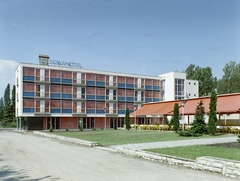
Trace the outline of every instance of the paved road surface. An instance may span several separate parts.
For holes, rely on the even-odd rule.
[[[168,141],[159,142],[143,143],[130,144],[118,145],[111,146],[109,147],[115,149],[113,148],[122,147],[137,150],[147,149],[158,148],[174,147],[178,146],[197,145],[221,143],[230,142],[235,142],[237,141],[237,137],[235,134],[234,136],[230,135],[229,136],[223,137],[209,138],[205,139],[199,138],[186,140]]]
[[[201,181],[209,180],[226,181],[235,180],[218,174],[195,170],[159,163],[149,161],[135,158],[96,148],[80,146],[59,141],[35,135],[29,132],[24,134],[19,132],[6,130],[0,130],[0,180],[6,181],[19,180],[17,181],[30,180],[36,181],[55,180],[73,181],[78,180],[98,181],[131,180],[140,180],[179,181],[190,181],[194,180]]]

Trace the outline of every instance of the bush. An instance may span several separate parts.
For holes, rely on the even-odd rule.
[[[195,132],[191,130],[187,131],[181,131],[179,132],[179,136],[190,137],[198,137],[203,135],[198,133],[193,133]]]
[[[49,129],[50,132],[53,132],[54,128],[51,126]]]
[[[94,127],[93,126],[92,131],[95,131],[97,129]]]
[[[238,138],[237,140],[240,144],[240,135],[238,135]]]
[[[65,131],[69,131],[69,128],[67,127],[66,126]]]

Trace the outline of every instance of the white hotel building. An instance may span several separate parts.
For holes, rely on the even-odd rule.
[[[100,129],[119,128],[124,127],[124,122],[125,112],[128,107],[130,114],[136,108],[140,108],[143,103],[165,101],[180,99],[193,98],[198,97],[198,81],[192,80],[186,80],[186,73],[172,72],[156,76],[151,76],[121,73],[83,69],[77,64],[49,60],[49,56],[39,55],[39,64],[20,63],[16,70],[16,117],[18,125],[18,129],[35,130],[46,130],[52,127],[55,129],[78,129],[80,125],[85,129],[90,129],[95,128]],[[137,124],[148,124],[147,119],[143,117],[137,119]],[[160,118],[159,123],[162,123],[162,118]],[[131,118],[131,122],[135,121]],[[58,65],[60,63],[63,65]]]

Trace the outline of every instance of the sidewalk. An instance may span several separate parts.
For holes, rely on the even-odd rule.
[[[173,147],[181,146],[200,145],[213,144],[217,143],[236,142],[237,138],[237,137],[235,134],[234,136],[230,136],[218,138],[206,138],[202,139],[200,138],[185,140],[169,141],[157,142],[143,143],[133,144],[115,145],[110,146],[109,148],[114,149],[122,148],[126,148],[134,150],[139,150],[156,148],[160,148]]]

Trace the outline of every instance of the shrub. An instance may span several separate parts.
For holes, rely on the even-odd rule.
[[[240,144],[240,135],[238,135],[238,138],[237,140]]]
[[[174,108],[174,113],[173,117],[171,121],[173,125],[173,129],[176,133],[178,131],[180,123],[179,122],[179,108],[178,103],[175,103]]]
[[[179,132],[179,136],[190,137],[198,137],[203,135],[198,133],[193,133],[195,132],[191,130],[187,131],[181,131]]]
[[[97,129],[94,127],[93,126],[92,131],[95,131]]]
[[[204,117],[205,113],[205,108],[204,108],[202,100],[198,103],[198,104],[195,110],[194,120],[192,125],[191,130],[192,131],[195,133],[204,134],[202,133],[207,133],[207,130]]]
[[[125,121],[126,129],[129,130],[131,129],[130,122],[129,112],[129,108],[127,108],[125,114]]]
[[[66,126],[65,131],[69,131],[69,128],[67,127]]]
[[[53,132],[54,128],[51,126],[49,129],[50,132]]]

